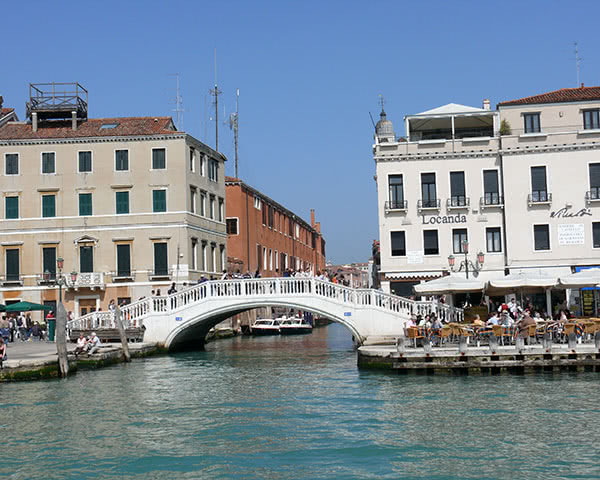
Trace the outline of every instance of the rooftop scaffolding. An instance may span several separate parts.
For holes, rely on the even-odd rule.
[[[88,113],[88,91],[78,83],[53,83],[47,83],[29,84],[30,99],[26,104],[26,114],[28,118],[32,118],[32,114],[37,114],[38,120],[60,120],[73,118],[73,112],[75,112],[75,118],[81,120],[87,119]]]

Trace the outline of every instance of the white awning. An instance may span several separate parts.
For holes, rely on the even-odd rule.
[[[425,295],[444,294],[482,291],[485,285],[484,281],[476,278],[466,279],[465,275],[453,274],[413,286],[416,293]]]
[[[531,289],[550,288],[556,286],[558,282],[558,277],[544,272],[543,270],[525,270],[518,273],[514,273],[498,279],[493,279],[488,282],[488,289],[515,291],[521,289]]]
[[[559,287],[564,288],[572,288],[579,289],[577,288],[595,287],[600,284],[600,268],[589,268],[572,274],[560,276],[559,279]]]
[[[443,271],[411,271],[409,272],[384,272],[385,278],[390,279],[419,280],[429,278],[435,278],[443,276]]]

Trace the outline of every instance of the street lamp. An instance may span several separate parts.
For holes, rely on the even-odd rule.
[[[59,287],[59,303],[62,303],[62,286],[68,287],[69,285],[67,278],[62,274],[62,270],[64,265],[64,260],[62,257],[58,257],[56,261],[57,263],[58,274],[54,277],[53,284]],[[75,285],[77,278],[77,272],[73,271],[70,273],[71,279],[71,285]],[[44,277],[46,281],[50,281],[50,272],[44,272]]]
[[[462,243],[463,248],[464,258],[460,263],[458,270],[460,272],[464,267],[465,271],[467,280],[469,277],[469,267],[473,272],[476,277],[478,273],[483,268],[485,254],[481,251],[477,253],[476,263],[474,263],[470,260],[467,257],[469,250],[469,244],[467,240]],[[456,259],[453,254],[448,257],[448,263],[452,272],[454,270]]]

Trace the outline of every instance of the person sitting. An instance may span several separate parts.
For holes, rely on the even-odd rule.
[[[529,326],[534,325],[535,327],[536,323],[534,319],[528,315],[527,315],[523,317],[523,319],[518,322],[519,334],[522,336],[527,336],[526,333],[528,333]]]
[[[83,353],[86,349],[87,344],[87,340],[84,335],[82,331],[77,341],[77,346],[73,352],[77,358],[78,354]]]
[[[3,362],[7,360],[6,345],[6,344],[1,336],[0,338],[0,368],[3,368]]]
[[[473,325],[477,327],[481,327],[485,326],[484,322],[483,322],[478,314],[476,314],[474,319],[473,321]]]
[[[443,327],[442,323],[439,318],[438,318],[434,315],[432,315],[433,320],[431,326],[432,329],[438,330],[442,328]]]
[[[98,351],[101,345],[100,339],[99,338],[94,331],[93,333],[92,331],[89,341],[87,342],[88,348],[88,355],[91,355]]]
[[[492,326],[497,325],[499,324],[499,320],[497,314],[494,312],[488,319],[486,323],[487,326]]]

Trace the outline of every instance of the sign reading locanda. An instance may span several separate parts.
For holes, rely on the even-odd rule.
[[[426,217],[422,214],[422,224],[450,224],[463,223],[467,223],[467,218],[465,214],[458,214],[456,215],[436,216],[432,216]]]

